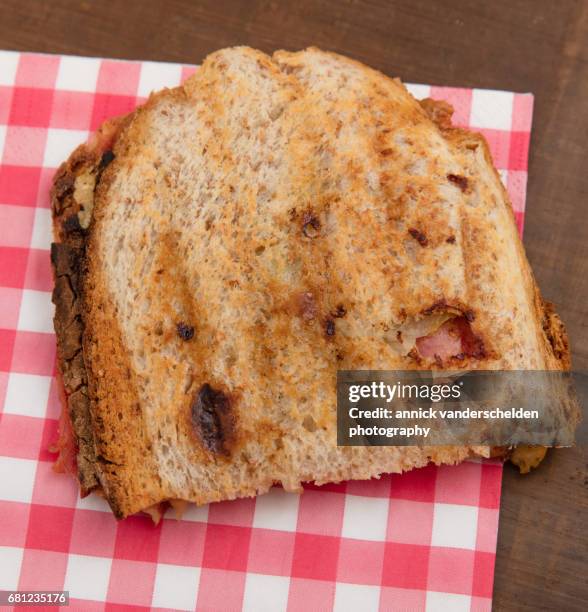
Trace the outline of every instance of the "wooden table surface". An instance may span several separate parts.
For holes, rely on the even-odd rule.
[[[526,250],[545,298],[555,302],[570,332],[575,369],[588,369],[588,2],[584,0],[495,0],[487,3],[474,0],[333,1],[209,0],[204,2],[131,0],[103,1],[70,1],[0,0],[0,48],[46,52],[197,63],[209,52],[225,46],[245,44],[270,52],[278,48],[297,49],[312,45],[341,52],[406,81],[531,92],[536,96],[531,148],[525,238]],[[521,478],[510,465],[505,468],[494,595],[495,610],[588,610],[588,502],[587,457],[585,447],[551,452],[544,465],[533,474]]]

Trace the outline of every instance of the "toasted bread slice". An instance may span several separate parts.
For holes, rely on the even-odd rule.
[[[554,311],[542,301],[524,253],[508,198],[481,135],[451,127],[449,106],[429,101],[419,104],[400,83],[347,58],[315,49],[269,56],[249,48],[232,48],[213,53],[183,86],[157,93],[127,118],[106,124],[92,142],[79,148],[57,173],[53,190],[56,325],[60,363],[78,451],[77,468],[83,492],[100,488],[119,519],[165,500],[185,500],[199,504],[260,494],[277,482],[294,492],[306,481],[321,483],[369,477],[491,454],[487,447],[337,447],[335,382],[337,369],[563,369],[570,365],[565,329]],[[472,340],[460,351],[419,350],[414,343],[454,318]]]

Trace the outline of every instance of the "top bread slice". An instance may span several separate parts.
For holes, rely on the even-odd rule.
[[[201,503],[260,494],[276,483],[297,491],[305,480],[320,483],[376,476],[436,463],[455,463],[473,455],[489,455],[486,447],[337,447],[335,382],[337,369],[566,369],[570,354],[561,320],[539,294],[516,229],[510,204],[482,136],[451,126],[449,105],[429,101],[419,104],[398,81],[347,58],[312,48],[298,53],[276,52],[272,57],[244,46],[214,52],[182,87],[156,93],[130,116],[106,123],[90,143],[77,149],[57,173],[52,195],[56,242],[52,255],[56,278],[55,300],[59,357],[77,449],[77,468],[83,492],[100,488],[119,519],[169,499]],[[465,318],[477,350],[442,360],[421,356],[413,344],[452,316]]]

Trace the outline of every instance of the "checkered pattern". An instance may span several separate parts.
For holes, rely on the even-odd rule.
[[[107,117],[130,111],[154,89],[177,84],[195,70],[189,66],[0,52],[0,589],[69,589],[74,608],[88,610],[135,609],[272,610],[490,610],[502,467],[494,462],[468,462],[456,467],[428,468],[367,482],[352,482],[322,487],[308,486],[301,497],[274,488],[268,496],[190,509],[180,522],[168,516],[155,528],[147,517],[137,516],[117,524],[100,497],[78,498],[74,481],[51,471],[53,456],[46,450],[56,436],[60,408],[55,380],[55,339],[52,331],[51,276],[48,251],[51,239],[48,189],[57,165]],[[488,138],[494,159],[511,196],[520,229],[523,223],[527,162],[533,100],[529,94],[410,85],[414,95],[450,100],[457,124],[474,127]]]

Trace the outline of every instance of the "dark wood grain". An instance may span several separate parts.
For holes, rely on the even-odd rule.
[[[424,0],[388,1],[277,2],[265,0],[217,0],[198,2],[127,0],[92,2],[6,0],[0,1],[0,48],[198,63],[209,52],[228,45],[247,44],[269,51],[279,48],[295,49],[315,45],[347,54],[406,81],[506,89],[534,93],[536,101],[531,151],[525,245],[544,296],[555,302],[570,331],[575,368],[587,369],[588,363],[588,2],[569,0],[428,1]],[[539,610],[579,610],[587,608],[588,495],[586,482],[587,464],[585,449],[553,451],[544,465],[532,475],[521,478],[510,466],[505,469],[494,596],[495,609]]]

